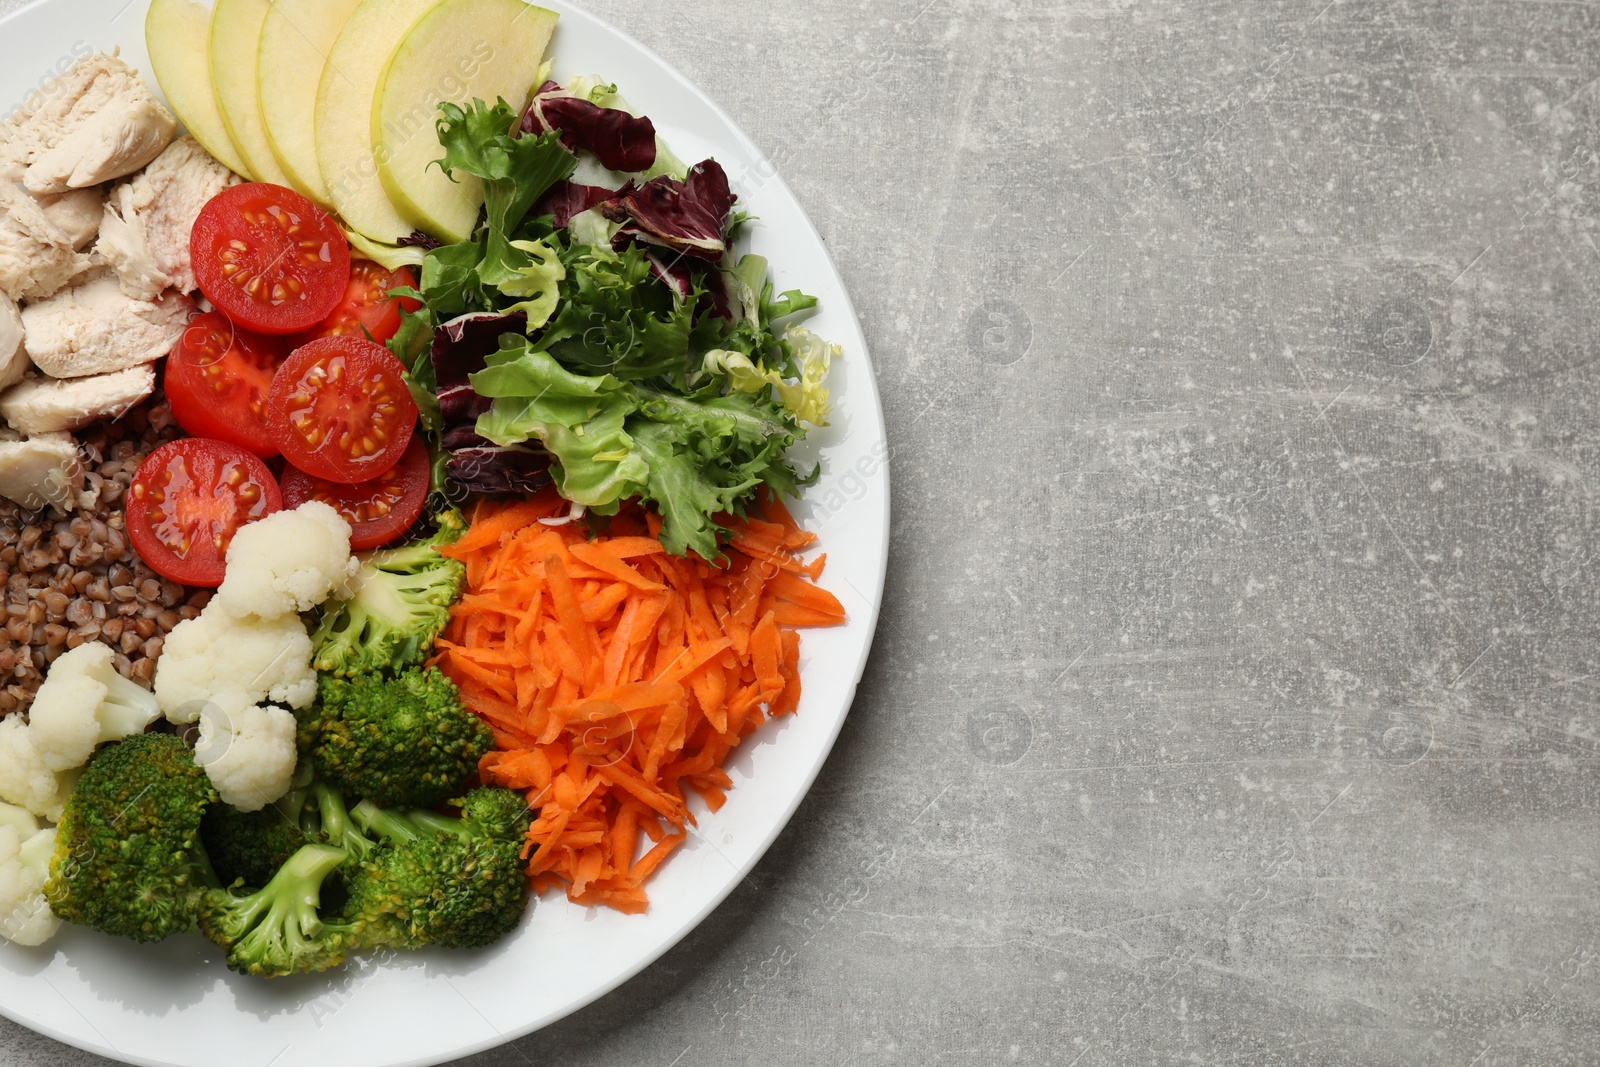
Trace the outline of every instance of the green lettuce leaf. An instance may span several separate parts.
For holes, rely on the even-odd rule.
[[[343,228],[352,249],[361,256],[378,263],[391,272],[403,266],[420,266],[424,261],[424,249],[416,246],[397,246],[375,241],[356,231],[347,228]]]
[[[651,281],[650,266],[643,251],[634,246],[620,255],[596,254],[592,248],[580,247],[568,251],[564,301],[539,343],[563,364],[585,374],[609,373],[623,380],[642,381],[664,376],[683,381],[690,369],[690,340],[694,325],[692,301],[676,307],[666,288]]]
[[[710,351],[704,356],[704,368],[708,374],[726,376],[728,389],[736,393],[760,393],[769,386],[781,402],[798,421],[822,428],[830,424],[830,392],[825,382],[832,360],[841,356],[840,346],[829,343],[802,327],[792,326],[786,333],[785,340],[793,353],[799,372],[797,381],[789,381],[780,373],[757,363],[744,353],[722,349]]]
[[[784,452],[802,433],[784,408],[764,394],[717,395],[721,386],[693,397],[655,389],[607,375],[586,376],[571,372],[525,338],[507,336],[484,370],[470,377],[474,390],[493,399],[492,409],[478,419],[477,433],[503,446],[537,439],[552,456],[557,487],[569,499],[604,512],[635,496],[655,504],[663,517],[662,542],[673,553],[693,550],[708,560],[720,558],[718,515],[740,510],[763,482],[791,492],[800,480],[784,461]]]
[[[535,202],[557,183],[573,175],[578,158],[563,146],[557,134],[515,137],[510,134],[520,119],[502,99],[492,108],[475,99],[469,112],[453,104],[442,103],[439,136],[446,153],[440,165],[449,176],[460,170],[482,179],[485,195],[485,227],[480,239],[471,243],[477,293],[470,291],[465,276],[453,277],[446,291],[465,305],[462,310],[530,310],[529,332],[546,322],[560,297],[549,259],[515,237]],[[499,309],[489,290],[511,298],[543,297],[542,302]],[[465,253],[453,264],[464,267]]]
[[[494,400],[491,410],[478,419],[477,433],[503,447],[537,438],[557,461],[556,484],[564,497],[585,506],[606,510],[641,491],[649,471],[645,460],[637,454],[623,423],[637,408],[637,398],[612,376],[584,377],[563,369],[548,353],[532,349],[525,339],[506,337],[500,352],[489,357],[486,369],[469,377],[475,391]]]
[[[482,255],[481,241],[467,241],[434,249],[427,253],[423,265],[421,284],[428,305],[442,319],[448,319],[471,311],[488,310],[477,271]]]
[[[512,276],[495,284],[503,295],[525,299],[504,309],[507,314],[521,312],[527,314],[527,330],[530,334],[547,324],[560,303],[560,284],[568,276],[557,251],[544,241],[517,241],[510,242],[511,250],[522,258],[522,264],[507,264],[513,271]]]
[[[597,415],[610,397],[623,392],[623,383],[612,376],[581,376],[562,367],[547,352],[533,349],[526,338],[508,335],[501,339],[502,350],[488,357],[485,369],[469,376],[469,382],[479,395],[496,400],[494,411],[480,419],[478,433],[502,447],[522,442],[532,435],[528,427],[535,424],[580,425]]]
[[[679,555],[691,549],[709,561],[720,557],[718,515],[739,510],[763,482],[793,483],[793,472],[785,465],[783,455],[799,434],[781,407],[751,393],[693,398],[641,389],[641,412],[627,423],[637,450],[648,462],[649,471],[644,498],[655,504],[663,519],[661,541],[668,551]]]
[[[613,512],[620,502],[640,495],[651,472],[648,458],[637,451],[635,440],[625,428],[633,400],[623,394],[609,399],[597,415],[585,423],[573,427],[551,424],[544,426],[537,436],[556,461],[557,487],[565,498],[605,513]]]
[[[387,348],[405,367],[403,378],[418,408],[422,430],[427,436],[436,437],[442,431],[443,421],[437,394],[437,381],[431,353],[435,324],[433,313],[425,306],[414,313],[402,310],[401,324],[395,336],[387,342]],[[394,292],[410,295],[410,291],[402,289]]]
[[[536,201],[556,183],[572,175],[578,159],[562,145],[556,133],[537,137],[513,137],[510,132],[519,124],[520,116],[502,99],[492,108],[475,99],[470,112],[448,102],[439,105],[444,117],[437,122],[440,141],[446,151],[440,166],[449,177],[458,169],[479,177],[484,182],[486,219],[489,230],[507,236],[516,229]]]

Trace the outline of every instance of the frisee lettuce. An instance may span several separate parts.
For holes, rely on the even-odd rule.
[[[505,297],[526,298],[548,291],[554,274],[537,241],[515,239],[530,209],[553,185],[570,177],[577,167],[577,157],[563,146],[557,133],[528,138],[510,135],[520,118],[503,99],[492,108],[474,99],[470,112],[448,102],[440,105],[439,137],[446,153],[439,166],[452,178],[458,170],[480,178],[485,192],[484,226],[476,239],[430,252],[424,263],[424,292],[439,288],[442,301],[456,311],[493,310],[490,289]],[[433,286],[427,276],[433,266]],[[550,311],[555,306],[551,290]]]

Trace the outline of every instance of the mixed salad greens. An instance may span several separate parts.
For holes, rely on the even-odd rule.
[[[426,430],[438,444],[443,474],[468,491],[504,491],[537,481],[542,451],[562,496],[600,514],[613,514],[621,502],[637,498],[659,509],[668,551],[718,558],[719,515],[741,512],[761,486],[791,496],[817,476],[793,469],[785,454],[812,427],[828,423],[827,371],[838,350],[800,326],[780,326],[817,302],[797,290],[775,296],[764,257],[732,251],[743,222],[723,169],[712,159],[687,170],[659,147],[652,123],[619,109],[615,86],[545,84],[521,118],[505,103],[443,106],[439,130],[445,172],[481,178],[487,199],[482,223],[470,241],[428,249],[422,257],[420,289],[404,293],[424,305],[406,316],[390,347],[407,367]],[[616,188],[576,184],[580,150],[630,171],[609,176]]]

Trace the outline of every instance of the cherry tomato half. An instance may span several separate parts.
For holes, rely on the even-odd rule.
[[[369,335],[376,343],[385,344],[400,330],[401,311],[416,312],[422,305],[413,298],[389,298],[387,294],[394,289],[404,287],[417,288],[414,272],[404,266],[392,272],[371,260],[357,259],[352,262],[350,279],[342,300],[327,319],[293,338],[293,348],[323,337],[348,335],[359,337]]]
[[[326,318],[343,298],[350,277],[350,252],[346,238],[334,220],[309,200],[288,188],[264,183],[247,183],[225,189],[203,207],[191,232],[191,255],[197,280],[204,295],[235,324],[260,333],[287,334],[305,330]]]
[[[268,399],[268,424],[276,444],[288,463],[304,472],[329,481],[352,485],[372,480],[395,466],[411,441],[419,412],[404,380],[404,366],[382,346],[360,337],[340,336],[316,340],[296,350],[276,373]]]
[[[282,339],[253,333],[237,328],[218,312],[196,315],[165,363],[164,388],[176,421],[190,436],[216,439],[237,445],[265,459],[278,454],[266,422],[267,398],[274,374],[288,354]]]
[[[352,527],[351,548],[359,551],[389,544],[407,531],[421,514],[430,490],[431,468],[427,449],[421,438],[414,436],[401,459],[393,468],[373,480],[355,485],[337,483],[318,478],[292,467],[285,471],[282,482],[285,507],[293,509],[310,500],[320,501],[334,508]]]
[[[245,525],[282,509],[281,489],[261,459],[234,444],[202,438],[185,438],[165,444],[151,453],[139,468],[129,490],[125,521],[132,545],[146,563],[164,577],[188,586],[217,587],[224,578],[226,551],[236,531]]]

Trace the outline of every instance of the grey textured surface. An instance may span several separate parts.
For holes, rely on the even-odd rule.
[[[468,1062],[487,1065],[976,1064],[1575,1064],[1600,1062],[1600,878],[1595,560],[1599,374],[1595,360],[1600,174],[1600,7],[1579,1],[937,0],[598,1],[591,6],[665,55],[720,102],[776,159],[827,239],[860,306],[884,393],[894,453],[894,549],[883,622],[865,682],[837,750],[798,817],[754,875],[678,949],[611,997],[542,1032]],[[94,1059],[0,1022],[0,1064],[79,1065]]]

